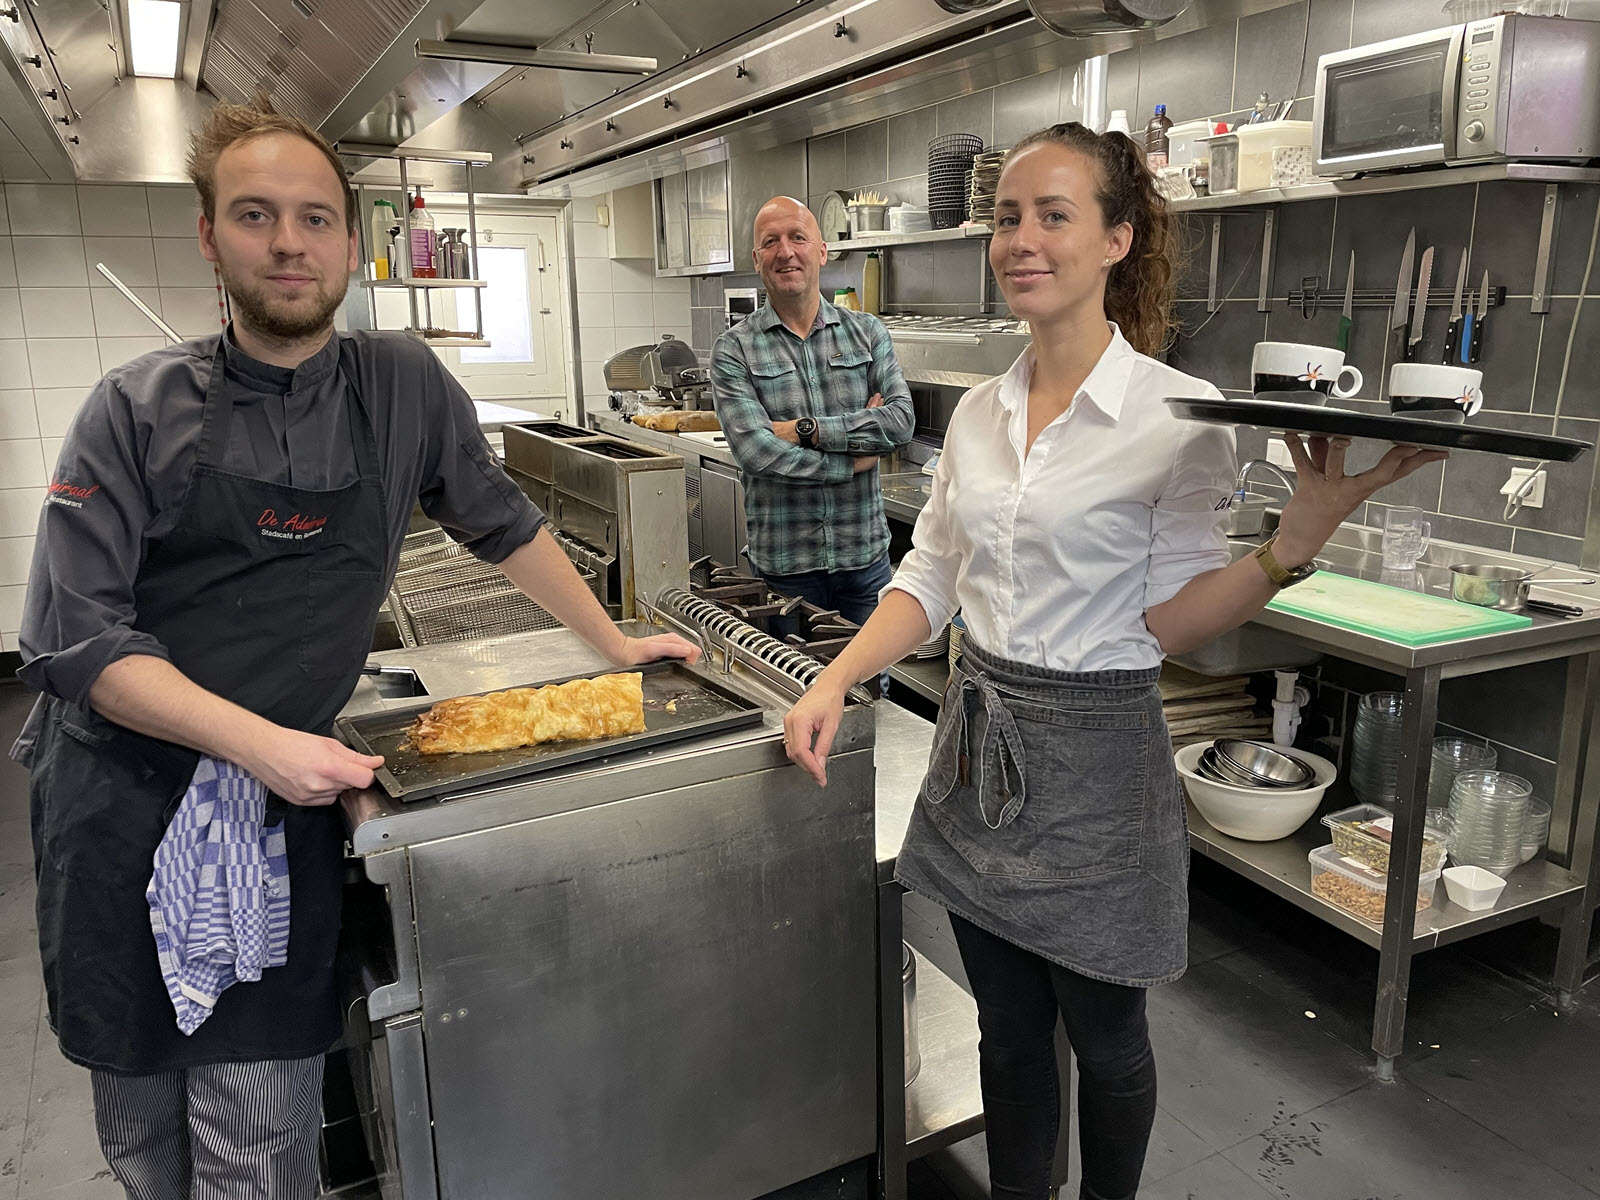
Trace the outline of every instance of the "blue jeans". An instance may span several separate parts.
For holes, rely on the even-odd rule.
[[[798,596],[806,601],[824,608],[838,611],[843,618],[859,625],[864,624],[878,604],[878,594],[891,580],[893,573],[887,554],[864,568],[836,572],[816,571],[785,575],[760,572],[762,579],[772,590],[788,596]]]

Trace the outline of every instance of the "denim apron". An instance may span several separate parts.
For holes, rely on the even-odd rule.
[[[1003,660],[965,641],[944,696],[928,771],[897,864],[900,883],[980,927],[1081,975],[1122,985],[1149,986],[1177,979],[1186,966],[1188,844],[1185,811],[1154,669],[1064,672]]]

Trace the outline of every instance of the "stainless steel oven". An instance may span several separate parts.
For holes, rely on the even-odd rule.
[[[1345,176],[1376,170],[1499,161],[1584,161],[1600,155],[1600,22],[1520,15],[1501,15],[1322,56],[1318,63],[1313,132],[1318,175]]]

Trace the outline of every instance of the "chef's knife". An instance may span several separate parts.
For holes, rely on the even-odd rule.
[[[1398,362],[1404,360],[1407,347],[1407,330],[1411,297],[1411,287],[1415,247],[1415,229],[1411,228],[1403,250],[1391,320],[1389,336],[1391,347],[1390,362]]]
[[[1463,300],[1468,258],[1468,251],[1465,247],[1462,252],[1453,299],[1453,304],[1442,361],[1446,365],[1450,364],[1460,352],[1463,315]]]
[[[1431,283],[1431,277],[1435,248],[1430,246],[1423,252],[1419,269],[1414,301],[1411,312],[1410,333],[1405,355],[1408,362],[1415,357],[1416,348],[1423,339],[1426,319],[1426,309]]]
[[[1472,325],[1470,340],[1468,344],[1466,360],[1469,364],[1476,364],[1480,360],[1484,331],[1489,304],[1489,273],[1486,268],[1479,293],[1475,319]]]
[[[1353,320],[1353,300],[1355,257],[1355,251],[1351,252],[1343,305],[1335,347],[1342,351],[1348,351]]]

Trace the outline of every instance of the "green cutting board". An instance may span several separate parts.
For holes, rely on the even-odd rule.
[[[1421,646],[1531,626],[1531,618],[1345,576],[1331,571],[1319,571],[1304,582],[1282,591],[1268,604],[1269,608],[1410,646]]]

